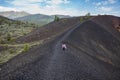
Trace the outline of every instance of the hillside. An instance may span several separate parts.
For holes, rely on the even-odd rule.
[[[110,26],[110,29],[109,29],[111,32],[113,30],[117,29],[120,32],[120,17],[111,16],[111,15],[97,16],[96,18],[92,18],[91,20],[102,26],[105,28],[108,29],[105,27],[104,26]],[[117,35],[117,32],[116,35]],[[109,23],[109,24],[108,24]],[[114,29],[113,28],[114,28]],[[110,30],[111,29],[111,30]],[[113,31],[114,32],[114,31]],[[116,31],[115,32],[116,32]]]
[[[54,17],[49,16],[41,14],[32,14],[34,15],[30,15],[22,17],[17,18],[14,20],[25,21],[26,21],[30,23],[34,23],[39,25],[40,26],[41,26],[53,21],[54,19]]]
[[[19,38],[18,40],[25,42],[30,42],[47,38],[51,39],[50,40],[36,47],[30,49],[29,51],[19,55],[14,58],[10,60],[6,63],[1,65],[0,67],[1,71],[0,72],[0,76],[1,80],[120,80],[120,75],[119,77],[120,71],[120,42],[119,37],[120,39],[120,32],[114,26],[110,25],[113,20],[115,21],[119,21],[118,18],[120,17],[110,16],[97,16],[97,17],[90,18],[92,19],[86,21],[81,24],[79,23],[80,18],[70,18],[66,20],[62,19],[60,21],[56,22],[49,23],[49,24],[41,28],[39,28],[30,33],[25,36]],[[67,46],[67,48],[64,52],[61,48],[61,42],[65,42]],[[107,22],[104,24],[100,24],[98,23],[103,23],[101,22]]]
[[[111,65],[116,67],[120,67],[120,53],[119,55],[120,46],[120,33],[116,31],[118,30],[112,32],[112,30],[110,26],[106,26],[104,25],[105,28],[102,27],[104,26],[99,25],[96,23],[92,21],[88,21],[84,23],[70,34],[70,35],[67,39],[66,41],[70,46],[79,51],[82,51],[82,53],[87,53],[85,54],[100,60]],[[112,33],[114,32],[119,34],[119,35],[113,34]],[[107,29],[109,30],[106,30]]]
[[[1,29],[0,35],[1,33],[0,40],[0,64],[5,62],[9,60],[15,56],[24,52],[24,51],[28,51],[29,49],[30,48],[37,45],[43,44],[44,42],[49,40],[50,39],[59,35],[65,31],[67,30],[65,29],[69,29],[77,22],[75,21],[79,22],[79,18],[73,18],[74,22],[72,22],[72,19],[61,19],[63,20],[53,22],[45,26],[38,28],[39,27],[32,23],[31,24],[27,22],[23,22],[9,19],[1,16],[1,24],[0,31]],[[71,21],[71,25],[70,26],[66,26],[64,25],[69,25],[69,24],[65,22],[68,22]],[[59,25],[57,28],[56,25]],[[53,31],[54,31],[54,33],[50,32]],[[61,24],[61,25],[58,24],[62,23]],[[62,26],[61,28],[59,27]],[[57,32],[58,30],[58,34]],[[52,26],[49,26],[50,25]],[[38,34],[39,33],[41,34]]]
[[[60,21],[55,21],[48,24],[33,31],[25,36],[23,36],[17,39],[17,42],[23,43],[27,42],[38,41],[44,39],[55,37],[61,34],[67,30],[77,25],[77,23],[80,23],[79,19],[80,21],[80,17],[72,17],[74,18],[69,18],[58,20]]]
[[[30,15],[22,17],[17,18],[14,20],[25,21],[26,21],[30,23],[34,23],[40,26],[42,26],[51,22],[55,20],[54,19],[55,15],[50,15],[52,16],[41,14],[32,14],[34,15]],[[66,15],[56,15],[60,18],[70,18],[70,16]]]
[[[14,37],[14,39],[20,36],[22,36],[28,33],[37,26],[34,24],[25,23],[18,21],[13,20],[0,16],[0,37],[5,40],[2,41],[6,41],[7,35],[10,34],[13,39]],[[23,29],[24,27],[24,31]]]
[[[29,13],[23,11],[19,12],[15,11],[17,12],[13,11],[6,11],[4,12],[0,12],[0,15],[8,18],[12,19],[25,16],[30,15]]]
[[[2,16],[0,16],[0,64],[7,61],[9,59],[22,52],[19,52],[23,49],[26,44],[21,44],[19,45],[15,43],[17,42],[15,42],[18,37],[23,36],[30,32],[36,28],[39,27],[34,24],[31,24],[18,21],[12,20]]]

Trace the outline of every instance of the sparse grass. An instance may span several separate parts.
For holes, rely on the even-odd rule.
[[[38,27],[38,26],[32,23],[33,24],[26,22],[28,23],[24,22],[11,20],[0,16],[0,44],[10,44],[15,42],[15,38],[16,39],[21,36],[23,36],[30,32],[37,27]]]
[[[11,59],[19,54],[24,53],[28,51],[29,51],[29,50],[31,47],[39,45],[43,43],[43,40],[39,41],[33,42],[30,43],[20,44],[13,44],[15,45],[11,44],[4,44],[0,46],[4,46],[6,49],[0,52],[0,64],[4,63]]]
[[[15,48],[11,48],[7,50],[5,50],[1,52],[0,53],[0,64],[6,62],[15,56],[19,54],[22,49],[21,47],[13,47]]]

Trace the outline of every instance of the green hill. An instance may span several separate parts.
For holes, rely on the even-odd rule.
[[[49,15],[39,14],[32,14],[34,15],[30,15],[22,17],[17,18],[14,20],[26,21],[32,23],[34,23],[40,26],[42,26],[49,23],[50,21],[51,23],[54,19],[55,15],[47,16]],[[68,16],[64,15],[56,15],[60,18],[69,18],[71,16],[66,15]]]
[[[19,21],[12,20],[4,17],[0,16],[0,42],[1,44],[8,43],[12,41],[15,41],[13,40],[20,36],[22,36],[32,31],[36,26],[35,24],[26,23]],[[9,36],[11,39],[8,39]]]
[[[17,18],[14,20],[26,21],[28,22],[37,24],[41,26],[46,24],[54,20],[54,17],[49,16],[41,14],[33,14],[35,15],[30,15],[18,18]]]

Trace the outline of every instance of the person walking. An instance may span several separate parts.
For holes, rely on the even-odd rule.
[[[62,43],[62,49],[64,52],[67,48],[66,44],[64,43]]]

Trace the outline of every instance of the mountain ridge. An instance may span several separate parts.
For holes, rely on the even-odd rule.
[[[39,14],[32,14],[27,16],[16,18],[15,19],[15,20],[24,21],[30,22],[31,23],[35,23],[42,26],[49,23],[50,22],[54,21],[54,19],[55,15],[49,15]],[[68,15],[56,15],[57,16],[60,18],[70,18],[70,16]]]
[[[29,15],[31,14],[24,11],[3,11],[5,12],[0,12],[0,15],[6,17],[10,18],[11,19],[12,19],[25,16]]]

